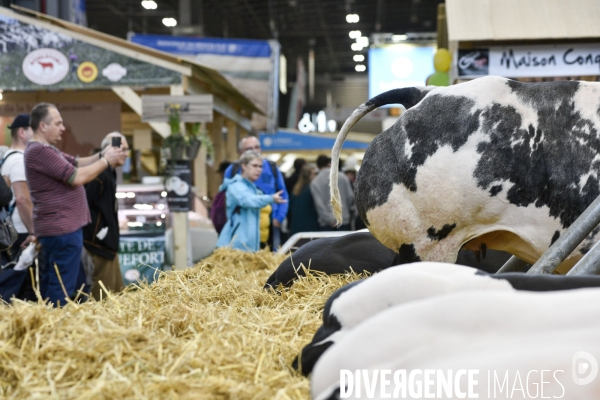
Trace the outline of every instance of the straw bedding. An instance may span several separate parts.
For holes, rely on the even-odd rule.
[[[334,290],[359,277],[353,274],[332,277],[310,275],[279,294],[262,290],[264,282],[284,257],[263,250],[252,254],[228,249],[219,249],[192,269],[162,274],[154,284],[141,286],[110,297],[101,302],[89,301],[82,304],[71,304],[61,309],[51,309],[42,304],[15,302],[10,306],[0,304],[0,397],[16,399],[309,399],[309,381],[290,369],[292,359],[310,339],[320,324],[323,304]]]

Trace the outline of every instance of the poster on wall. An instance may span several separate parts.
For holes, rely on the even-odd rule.
[[[109,87],[116,85],[142,86],[162,86],[181,83],[181,73],[155,65],[81,41],[62,33],[30,24],[4,14],[6,11],[0,10],[0,83],[0,87],[8,90],[71,89]]]
[[[157,279],[161,271],[164,271],[165,253],[165,235],[146,237],[141,237],[137,236],[133,237],[121,235],[119,245],[119,259],[121,271],[125,285],[140,282],[144,282],[151,283]]]
[[[514,78],[523,77],[594,76],[600,75],[600,44],[580,43],[571,43],[573,44],[544,45],[492,46],[487,48],[464,50],[458,50],[457,57],[457,71],[459,77],[471,77],[489,75],[494,75]]]

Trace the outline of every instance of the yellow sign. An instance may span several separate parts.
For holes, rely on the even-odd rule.
[[[98,74],[98,70],[97,66],[93,63],[88,61],[84,61],[86,62],[81,63],[77,69],[77,75],[79,79],[83,82],[88,83],[93,82],[97,78]]]

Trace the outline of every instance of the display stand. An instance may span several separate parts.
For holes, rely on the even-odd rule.
[[[200,145],[198,140],[193,140],[187,135],[184,122],[194,122],[199,123],[212,121],[212,108],[213,100],[211,95],[186,96],[178,95],[174,96],[142,96],[142,118],[143,122],[154,121],[168,121],[171,128],[171,135],[166,138],[162,148],[167,151],[165,188],[167,192],[167,198],[172,217],[174,252],[174,269],[179,270],[188,268],[192,265],[191,248],[189,241],[189,225],[188,212],[192,210],[192,178],[191,167],[193,160],[198,154]]]

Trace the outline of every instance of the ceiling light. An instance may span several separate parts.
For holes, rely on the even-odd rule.
[[[407,35],[392,35],[392,41],[396,42],[405,41],[407,40]]]
[[[173,18],[163,18],[162,21],[163,24],[168,27],[173,27],[177,25],[177,20],[176,20]]]
[[[363,62],[365,58],[364,55],[358,54],[353,56],[353,60],[356,62]]]
[[[355,23],[359,22],[359,18],[358,14],[348,14],[346,17],[347,22],[350,23]]]
[[[143,7],[146,9],[155,9],[157,8],[157,4],[155,1],[151,0],[143,0],[141,3],[142,7]]]
[[[364,72],[366,70],[366,66],[362,64],[359,64],[355,66],[355,70],[358,72]]]
[[[361,51],[363,47],[363,46],[358,43],[352,43],[351,48],[354,51]]]
[[[349,32],[349,37],[352,39],[356,39],[360,37],[361,37],[361,31],[359,30],[354,30]]]
[[[363,47],[368,47],[369,45],[369,38],[365,36],[361,36],[356,39],[356,42],[359,44]]]

